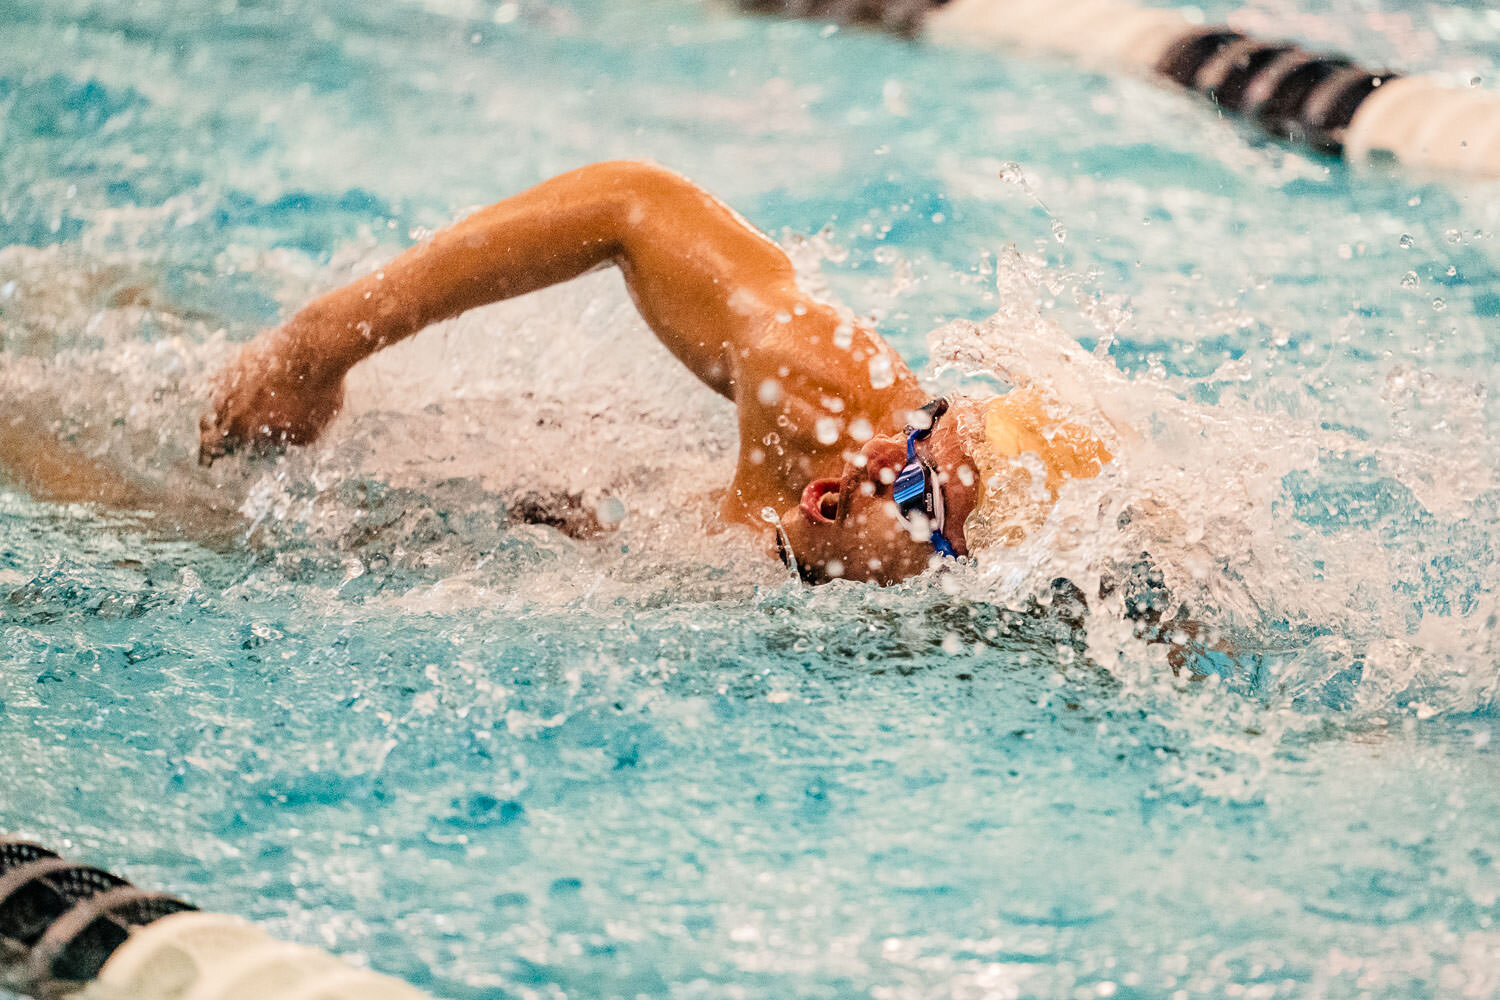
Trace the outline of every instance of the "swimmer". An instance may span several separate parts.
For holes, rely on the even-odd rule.
[[[927,398],[910,368],[874,330],[801,291],[786,253],[713,196],[671,171],[643,162],[606,162],[568,172],[469,216],[360,280],[317,298],[281,325],[246,343],[215,380],[211,407],[201,420],[200,461],[206,463],[237,449],[306,444],[316,439],[343,406],[345,374],[371,354],[465,311],[568,280],[605,265],[619,266],[639,312],[668,350],[701,380],[736,406],[739,436],[738,462],[718,513],[724,523],[749,525],[809,583],[837,578],[890,584],[988,544],[1013,544],[1042,521],[1066,480],[1096,476],[1112,456],[1103,443],[1035,387],[996,396]]]

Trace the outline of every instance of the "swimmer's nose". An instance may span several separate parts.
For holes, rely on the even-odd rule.
[[[906,462],[906,450],[904,440],[894,437],[878,437],[870,439],[860,450],[865,459],[864,475],[868,480],[883,485],[889,485],[893,483]]]

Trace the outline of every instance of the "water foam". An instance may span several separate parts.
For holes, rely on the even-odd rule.
[[[1475,548],[1473,531],[1495,537],[1496,466],[1490,458],[1482,387],[1392,365],[1377,413],[1389,427],[1378,439],[1341,411],[1338,425],[1314,411],[1291,416],[1278,406],[1285,384],[1258,385],[1251,357],[1227,362],[1205,379],[1119,370],[1106,351],[1125,316],[1116,309],[1096,328],[1102,349],[1088,352],[1038,305],[1061,280],[1039,261],[1010,250],[998,271],[999,311],[981,322],[954,322],[933,332],[929,344],[936,371],[955,370],[1011,386],[1042,385],[1105,440],[1117,458],[1098,479],[1067,483],[1045,525],[1017,546],[984,551],[965,591],[1009,604],[1046,594],[1054,578],[1067,577],[1089,594],[1149,553],[1175,600],[1235,651],[1228,663],[1248,691],[1273,703],[1340,709],[1366,719],[1403,711],[1426,717],[1494,708],[1500,689],[1492,652],[1494,572],[1488,560],[1459,563]],[[1097,613],[1093,626],[1109,638],[1092,646],[1107,662],[1121,632]],[[1413,589],[1473,595],[1443,607],[1413,599]],[[1185,396],[1207,382],[1222,390],[1212,405]],[[1348,513],[1383,501],[1394,510],[1379,519]],[[1123,612],[1118,599],[1101,602],[1116,618]],[[1343,497],[1320,508],[1314,497]],[[1442,419],[1424,422],[1423,411],[1436,411]],[[1398,538],[1393,523],[1416,537]]]

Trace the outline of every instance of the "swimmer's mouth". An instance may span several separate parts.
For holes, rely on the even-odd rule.
[[[833,523],[837,517],[839,504],[841,483],[839,479],[826,478],[812,481],[805,487],[800,504],[801,509],[812,523]]]

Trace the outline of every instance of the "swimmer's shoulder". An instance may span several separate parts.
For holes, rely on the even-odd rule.
[[[997,454],[1015,458],[1031,451],[1042,458],[1049,470],[1049,487],[1055,489],[1060,480],[1072,478],[1091,478],[1098,475],[1113,456],[1098,437],[1069,415],[1061,403],[1037,387],[1030,386],[1015,389],[991,401],[985,413],[985,438]]]

